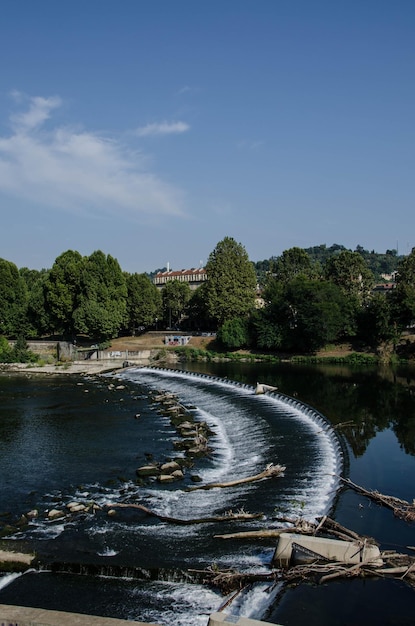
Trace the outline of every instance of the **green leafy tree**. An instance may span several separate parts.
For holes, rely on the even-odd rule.
[[[339,287],[327,281],[315,280],[309,280],[302,276],[298,277],[286,284],[274,289],[270,300],[263,311],[261,311],[255,324],[258,346],[269,349],[278,349],[303,353],[315,352],[328,343],[334,342],[346,334],[350,325],[348,318],[349,313],[347,299]]]
[[[51,321],[46,301],[46,283],[49,272],[44,269],[40,271],[23,268],[19,269],[21,277],[25,280],[28,292],[27,317],[27,328],[26,335],[32,337],[40,337],[51,333],[53,329],[53,325]]]
[[[46,309],[50,318],[53,329],[56,333],[65,335],[71,337],[76,333],[75,327],[74,312],[79,305],[79,299],[81,292],[81,282],[83,274],[85,261],[83,257],[76,251],[68,250],[57,257],[53,265],[45,282],[45,295]]]
[[[359,334],[366,343],[372,347],[377,348],[384,342],[396,340],[397,327],[393,318],[393,302],[391,298],[379,293],[374,293],[367,305],[363,310],[359,318]]]
[[[254,342],[257,347],[264,350],[278,350],[282,347],[283,334],[282,327],[278,320],[278,319],[273,318],[269,307],[257,312],[252,319]]]
[[[27,290],[25,281],[20,275],[17,266],[13,263],[0,258],[0,332],[8,337],[16,336],[23,331],[26,323],[27,297]]]
[[[74,327],[77,333],[84,333],[100,341],[107,340],[116,336],[121,328],[125,325],[127,310],[127,287],[126,280],[117,260],[110,255],[106,255],[101,251],[96,251],[84,259],[76,308],[73,314]]]
[[[9,344],[5,336],[0,336],[0,362],[3,363],[8,363],[13,362],[12,353],[12,349]]]
[[[399,263],[397,269],[397,276],[396,281],[398,285],[405,285],[415,287],[415,247],[411,249],[411,253],[402,259]]]
[[[294,247],[284,251],[282,255],[276,259],[275,263],[272,268],[272,273],[276,280],[286,284],[298,276],[302,276],[310,279],[314,279],[318,277],[320,273],[320,267],[318,263],[312,262],[311,258],[304,249],[298,247]]]
[[[210,316],[207,307],[206,287],[207,283],[203,283],[200,287],[192,291],[187,307],[187,317],[186,324],[188,328],[199,330],[210,330],[216,327],[215,321]]]
[[[167,326],[170,328],[179,326],[186,312],[187,306],[191,296],[191,291],[189,285],[176,280],[167,282],[162,291],[162,305],[163,317]]]
[[[218,331],[217,335],[217,339],[224,347],[232,350],[246,347],[249,343],[249,332],[247,319],[234,318],[225,322]]]
[[[35,362],[37,359],[36,355],[31,351],[29,349],[28,344],[26,340],[23,335],[19,335],[16,340],[13,347],[11,352],[11,356],[12,362],[19,363]]]
[[[220,326],[228,320],[238,317],[247,317],[254,309],[256,285],[257,284],[254,266],[250,261],[244,247],[232,238],[226,237],[220,241],[210,255],[206,267],[208,279],[205,292],[207,309],[209,314]]]
[[[397,283],[396,289],[391,293],[391,300],[393,312],[393,317],[400,331],[403,331],[406,327],[413,326],[415,319],[415,248],[413,248],[410,254],[402,259],[398,264],[396,281]]]
[[[328,343],[335,342],[344,332],[345,321],[344,319],[345,299],[340,289],[334,285],[324,281],[308,281],[302,278],[297,278],[288,285],[285,291],[285,300],[289,307],[289,317],[285,329],[286,345],[290,350],[304,352],[314,352],[321,348]]]
[[[127,327],[132,335],[136,328],[142,326],[148,326],[154,324],[155,320],[161,316],[161,295],[159,291],[146,274],[142,274],[134,273],[126,277],[127,289]]]
[[[324,267],[325,278],[341,288],[343,292],[349,296],[356,298],[360,304],[366,301],[370,295],[374,282],[374,278],[365,261],[359,253],[343,250],[338,254],[328,259]]]

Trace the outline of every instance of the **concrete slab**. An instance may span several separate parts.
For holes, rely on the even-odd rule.
[[[208,626],[219,626],[229,624],[233,624],[237,626],[265,626],[268,624],[265,622],[240,616],[230,615],[222,612],[218,612],[211,615],[209,619]]]
[[[158,626],[160,625],[112,618],[48,610],[43,609],[0,604],[0,626],[124,626],[134,624],[134,626]]]
[[[356,564],[366,561],[371,561],[371,565],[378,566],[383,564],[378,546],[354,541],[346,541],[342,540],[289,533],[281,533],[278,539],[278,543],[271,563],[276,567],[287,567],[296,559],[295,551],[298,550],[298,558],[302,557],[300,563],[312,562],[320,558],[332,562],[340,562],[352,564]]]

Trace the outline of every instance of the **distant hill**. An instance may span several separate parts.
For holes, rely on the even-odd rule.
[[[404,258],[403,254],[399,256],[396,249],[388,250],[384,253],[378,253],[373,250],[369,251],[358,245],[354,251],[359,253],[365,260],[369,269],[373,272],[376,281],[383,281],[382,274],[389,275],[396,271],[398,264]],[[313,261],[319,263],[323,266],[329,258],[345,250],[351,250],[340,244],[334,244],[329,247],[324,244],[304,249]],[[259,276],[265,274],[269,269],[272,264],[278,257],[271,257],[270,259],[254,263],[255,268]]]

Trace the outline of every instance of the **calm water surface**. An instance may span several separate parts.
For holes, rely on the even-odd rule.
[[[45,564],[67,563],[66,573],[43,572],[0,578],[0,603],[20,604],[177,625],[202,625],[224,600],[219,593],[186,578],[187,570],[216,563],[220,566],[263,570],[272,555],[273,544],[216,541],[213,536],[230,530],[225,525],[170,526],[126,508],[113,519],[99,511],[94,518],[81,516],[64,522],[45,522],[44,511],[70,501],[95,501],[102,505],[126,501],[143,503],[159,514],[187,518],[218,514],[230,509],[264,513],[266,519],[249,524],[249,529],[273,526],[276,514],[304,515],[310,519],[329,511],[339,522],[360,533],[375,537],[383,549],[399,549],[415,544],[414,528],[348,490],[339,491],[334,475],[339,468],[338,452],[306,413],[268,398],[252,396],[252,387],[259,381],[278,387],[281,392],[319,411],[342,435],[344,474],[360,485],[411,501],[415,496],[415,386],[412,372],[336,367],[221,363],[192,365],[192,372],[212,375],[211,379],[179,372],[166,373],[148,370],[125,370],[120,381],[106,378],[0,376],[0,451],[3,465],[0,489],[0,521],[15,518],[35,507],[42,513],[37,521],[8,541],[17,545],[22,541],[34,546]],[[402,582],[357,580],[317,586],[305,584],[292,589],[255,586],[231,611],[276,624],[413,624],[415,592]],[[186,473],[185,482],[162,487],[154,482],[136,485],[135,469],[150,459],[165,460],[174,456],[173,443],[178,434],[148,396],[156,389],[172,390],[199,420],[207,421],[212,430],[210,457],[198,460]],[[231,480],[258,472],[269,462],[286,464],[285,479],[256,483],[242,488],[189,493],[184,490],[196,473],[204,482]],[[128,567],[142,567],[142,579],[132,578]],[[71,570],[75,568],[84,565],[83,576]],[[232,526],[232,530],[247,530],[246,525]]]

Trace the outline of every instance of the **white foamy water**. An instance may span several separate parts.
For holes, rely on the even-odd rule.
[[[0,589],[2,589],[6,587],[22,575],[22,573],[10,573],[0,577]]]
[[[210,442],[214,451],[211,466],[200,472],[204,484],[224,480],[235,480],[255,474],[263,469],[270,449],[269,433],[266,421],[261,418],[261,405],[267,408],[267,415],[275,407],[300,427],[313,442],[314,451],[307,470],[296,477],[295,483],[286,494],[279,492],[278,497],[290,508],[292,516],[299,515],[312,521],[328,512],[330,508],[339,485],[338,476],[341,472],[342,460],[338,441],[333,431],[319,414],[295,400],[276,394],[255,396],[255,402],[258,406],[257,414],[252,416],[252,402],[245,411],[241,403],[234,405],[231,397],[204,393],[195,388],[198,380],[219,389],[230,390],[238,397],[252,397],[254,389],[219,379],[170,370],[143,368],[126,372],[125,377],[174,393],[184,405],[196,405],[196,418],[207,422],[215,433]],[[204,510],[217,510],[231,504],[236,491],[229,494],[215,490],[204,492],[202,497],[200,492],[187,494],[178,489],[176,491],[153,494],[158,500],[156,506],[160,513],[173,516],[179,509],[182,517],[187,514],[195,517]],[[248,483],[240,489],[248,491],[256,486]],[[271,459],[278,464],[280,459]]]

